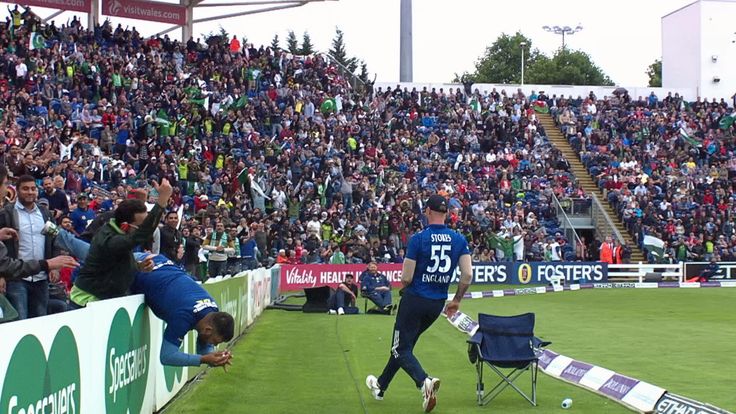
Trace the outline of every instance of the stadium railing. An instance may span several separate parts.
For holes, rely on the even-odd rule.
[[[634,281],[640,283],[647,281],[648,277],[652,277],[663,280],[668,279],[682,283],[685,281],[684,263],[664,264],[648,264],[640,262],[632,264],[608,264],[608,275],[609,281]]]

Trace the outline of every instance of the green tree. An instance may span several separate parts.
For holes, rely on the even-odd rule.
[[[532,48],[532,44],[531,40],[518,31],[513,35],[501,34],[491,46],[487,47],[484,55],[480,57],[476,63],[475,73],[468,74],[475,82],[484,83],[520,83],[521,79],[521,68],[522,48],[521,43],[526,43],[523,47],[524,51],[524,63],[527,68],[533,64],[540,55],[539,51]],[[461,78],[456,74],[458,80]]]
[[[203,32],[202,36],[206,44],[218,43],[225,44],[229,44],[231,37],[227,31],[221,24],[219,30],[215,32],[211,31],[205,35]]]
[[[287,41],[287,49],[290,53],[295,54],[299,54],[299,50],[298,43],[295,33],[293,31],[289,31],[288,33],[286,43]]]
[[[652,64],[647,67],[646,73],[649,78],[648,86],[653,87],[662,87],[662,63],[661,59],[656,59]]]
[[[275,51],[280,49],[280,43],[278,34],[275,34],[274,37],[271,42],[271,46],[270,44],[271,49]]]
[[[332,46],[328,53],[332,57],[339,63],[353,72],[357,69],[358,63],[356,58],[348,56],[344,41],[344,33],[340,29],[336,27],[336,32],[335,36],[332,41]]]
[[[311,41],[311,37],[309,36],[308,32],[305,31],[303,35],[302,44],[300,51],[301,56],[302,55],[310,55],[314,53],[315,52],[314,47],[314,46]]]
[[[473,73],[464,72],[461,76],[456,73],[453,82],[474,83],[521,83],[522,42],[524,45],[525,83],[576,85],[613,85],[611,79],[597,66],[593,63],[589,55],[581,51],[574,51],[567,48],[557,50],[552,58],[548,57],[532,46],[532,41],[521,33],[517,32],[513,35],[502,33],[491,46],[487,47],[484,55],[479,58]]]
[[[368,83],[369,81],[369,73],[367,68],[367,64],[363,61],[361,59],[360,64],[360,73],[358,74],[358,78],[364,83]]]
[[[597,67],[586,52],[571,50],[567,48],[559,48],[551,59],[543,55],[537,56],[534,62],[529,66],[526,77],[527,83],[538,84],[579,85],[614,85],[614,83],[598,66]]]

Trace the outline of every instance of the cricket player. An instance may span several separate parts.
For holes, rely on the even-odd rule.
[[[370,374],[366,379],[366,383],[375,399],[382,400],[385,392],[400,367],[413,379],[423,396],[423,410],[430,413],[436,404],[436,395],[440,385],[440,379],[428,376],[413,353],[413,349],[422,333],[432,325],[444,309],[449,318],[458,311],[460,301],[470,285],[472,274],[472,261],[466,238],[445,226],[448,209],[448,202],[442,195],[431,195],[424,210],[430,225],[410,238],[402,271],[403,296],[400,302],[395,322],[390,357],[381,375],[377,378]],[[461,278],[454,298],[445,306],[449,286],[458,264],[461,272]]]
[[[160,353],[160,360],[163,365],[180,366],[198,366],[203,363],[212,366],[229,366],[232,355],[228,352],[214,352],[214,346],[233,337],[234,323],[232,316],[224,312],[219,312],[217,305],[210,295],[182,269],[164,256],[141,252],[134,254],[135,259],[140,262],[147,260],[154,262],[151,271],[137,272],[130,292],[137,294],[144,294],[146,302],[155,315],[167,323]],[[76,238],[69,232],[62,230],[58,233],[57,244],[71,252],[82,261],[86,259],[89,251],[89,244]],[[179,351],[185,335],[192,329],[198,330],[197,356]]]
[[[138,272],[131,288],[132,294],[144,294],[146,303],[156,315],[167,323],[160,353],[160,360],[163,365],[178,366],[198,366],[203,363],[212,366],[224,366],[230,364],[231,354],[227,352],[214,352],[214,345],[233,339],[234,321],[230,314],[219,311],[216,303],[206,290],[202,287],[180,267],[163,255],[153,255],[154,266],[152,272]],[[187,354],[179,350],[186,334],[193,329],[197,331],[197,355]],[[139,262],[151,256],[149,253],[134,253]]]

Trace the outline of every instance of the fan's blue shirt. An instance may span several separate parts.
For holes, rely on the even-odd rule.
[[[146,303],[154,313],[158,317],[166,322],[167,326],[164,333],[164,340],[179,347],[187,333],[207,314],[218,311],[217,304],[207,291],[194,281],[186,272],[163,255],[155,255],[153,259],[154,263],[154,271],[146,273],[138,272],[130,291],[135,294],[144,294]],[[136,260],[141,261],[151,254],[145,253],[135,253]]]
[[[407,287],[406,291],[420,297],[431,299],[441,299],[446,300],[449,286],[459,262],[461,256],[470,253],[465,237],[443,225],[429,225],[422,231],[413,235],[409,241],[405,258],[417,261],[412,281]]]

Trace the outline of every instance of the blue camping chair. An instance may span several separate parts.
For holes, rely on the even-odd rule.
[[[478,321],[479,325],[478,332],[468,341],[469,345],[468,355],[471,363],[475,364],[477,375],[477,400],[479,405],[486,405],[505,389],[510,386],[535,407],[536,405],[536,386],[538,370],[538,358],[541,353],[541,348],[550,344],[534,336],[535,313],[530,313],[514,316],[497,316],[480,313]],[[501,381],[486,395],[484,391],[483,374],[483,365],[488,365],[493,371],[501,377]],[[531,372],[531,398],[514,384],[515,380],[527,370]],[[505,374],[503,370],[511,370]]]

